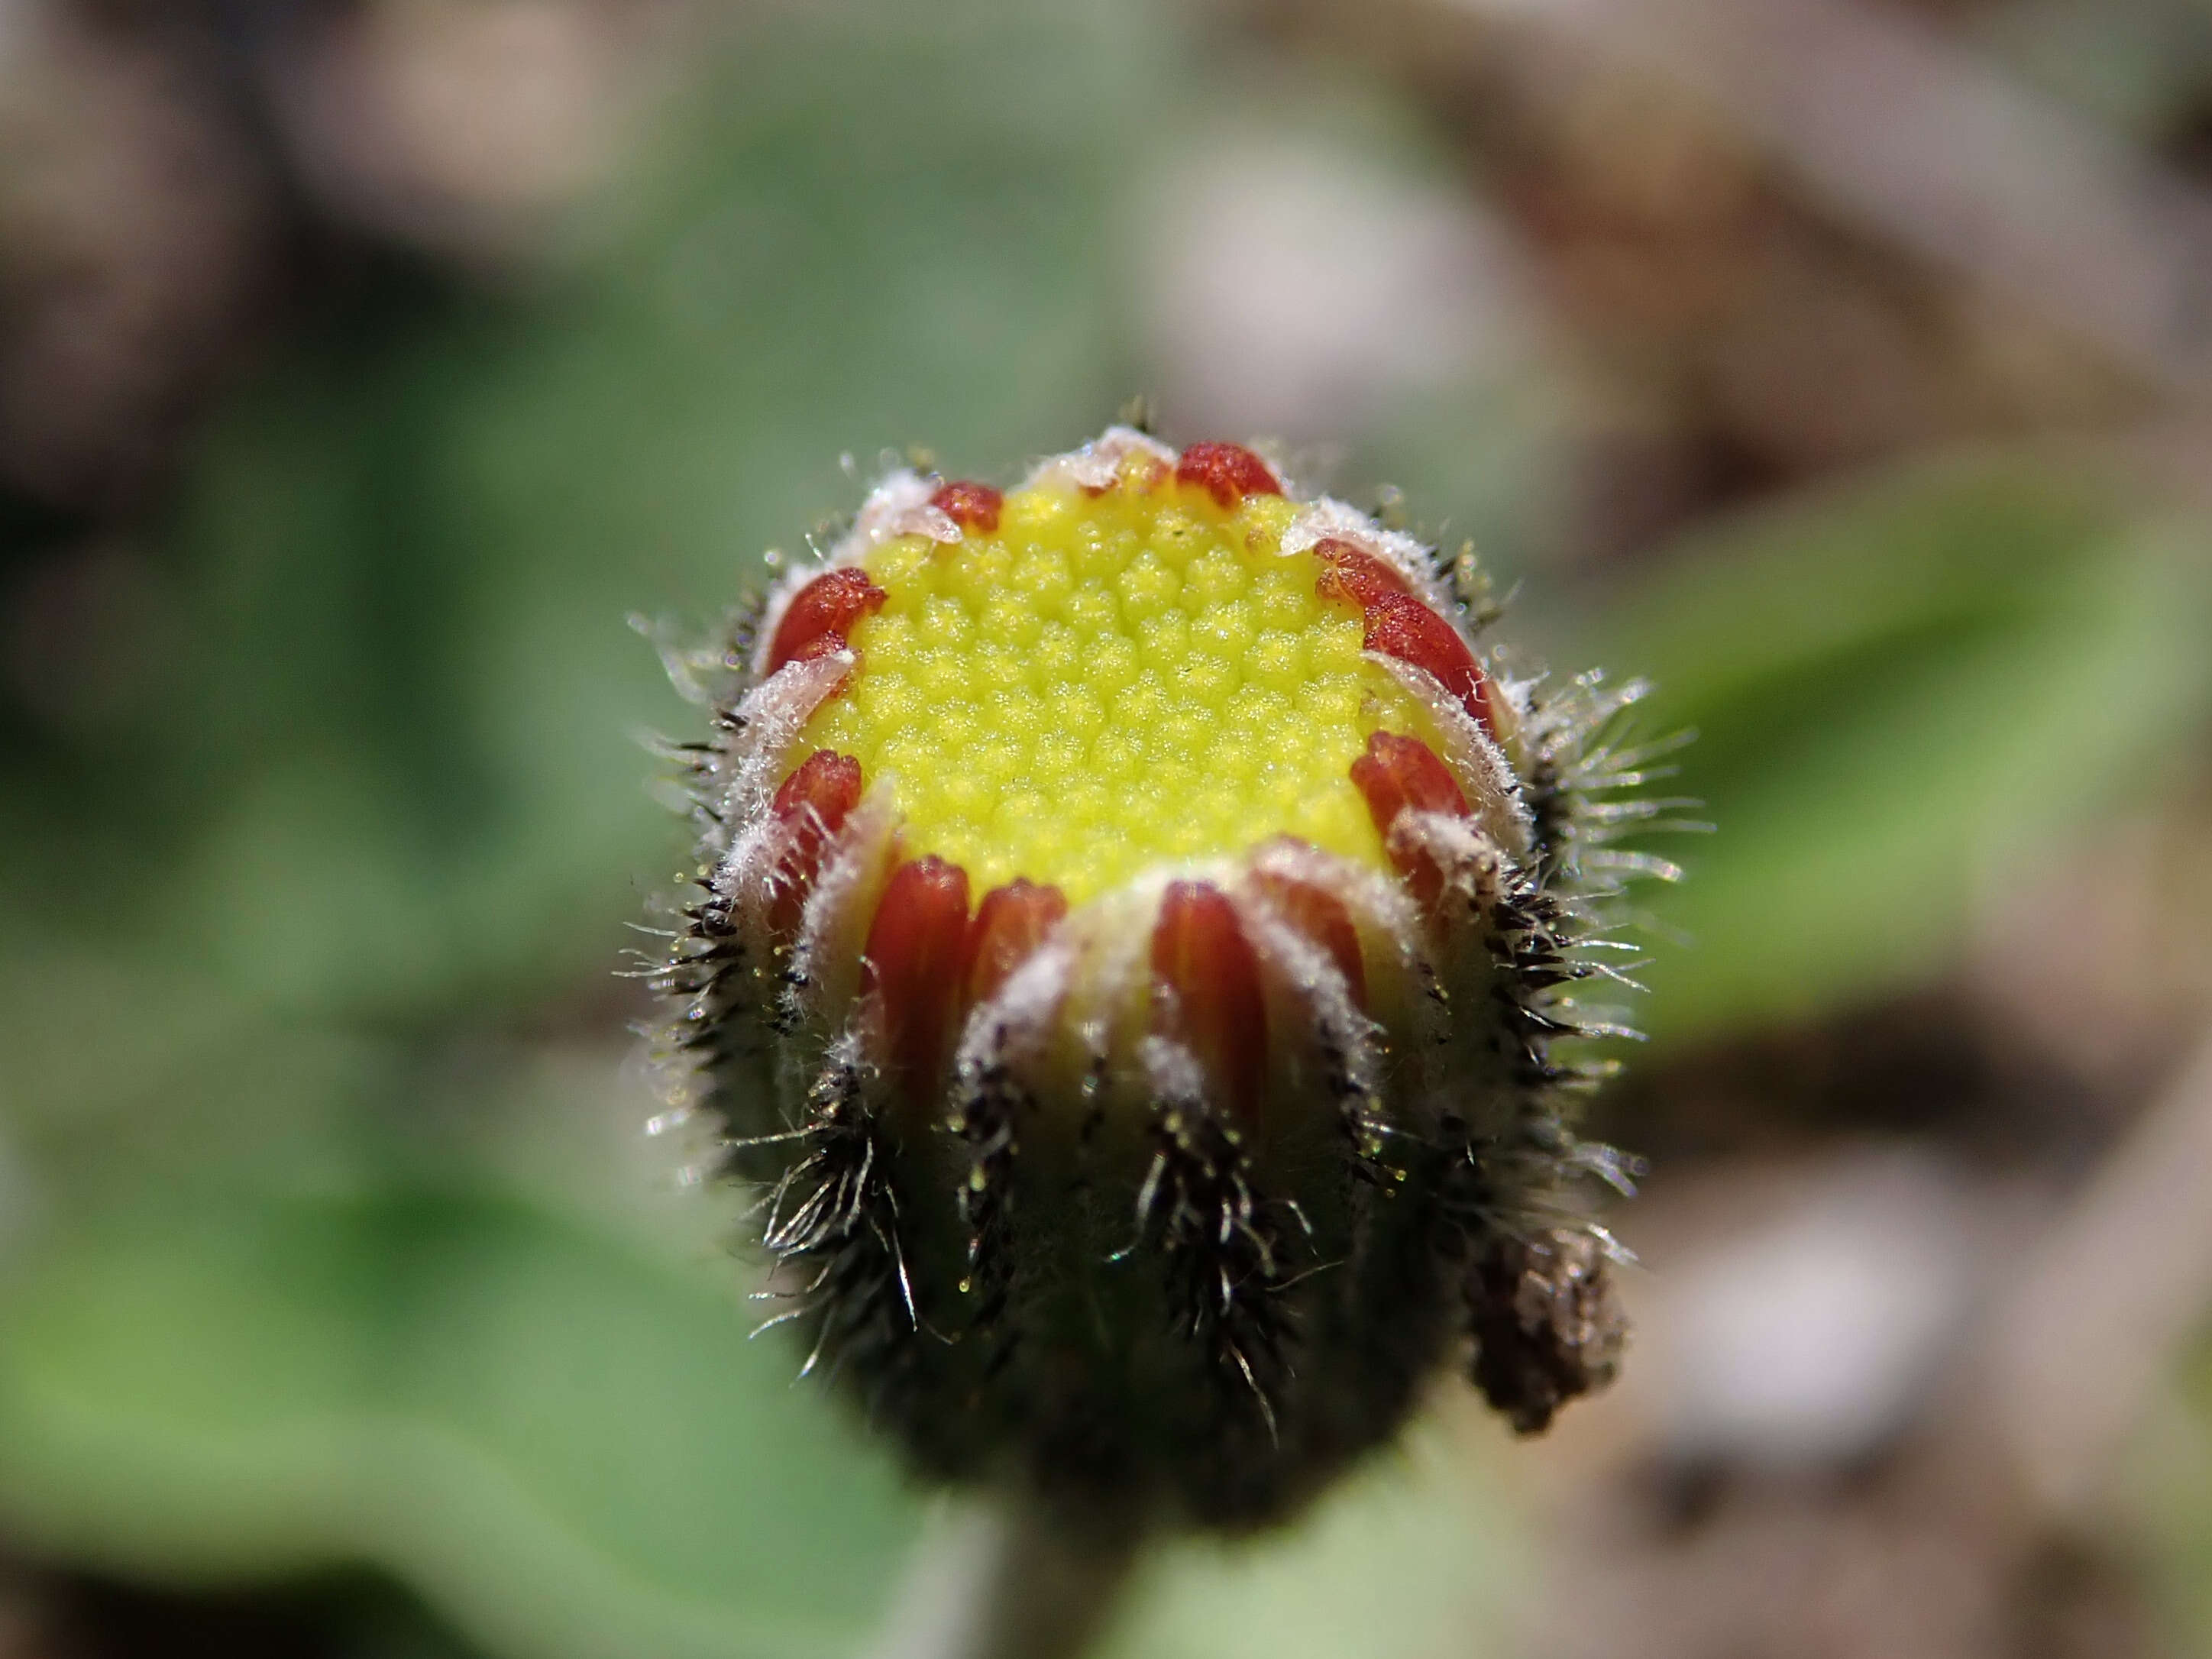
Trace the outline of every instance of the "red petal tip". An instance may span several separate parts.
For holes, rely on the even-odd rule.
[[[1208,441],[1192,444],[1183,451],[1175,471],[1178,482],[1205,487],[1221,507],[1233,509],[1248,495],[1281,495],[1281,485],[1266,463],[1250,450],[1234,444]]]
[[[1030,956],[1067,913],[1068,903],[1060,888],[1018,879],[984,896],[968,933],[967,1000],[972,1005],[989,998]]]
[[[1247,1126],[1258,1122],[1264,1097],[1267,1060],[1266,1014],[1257,958],[1227,897],[1216,887],[1203,882],[1176,882],[1165,890],[1150,945],[1157,1020],[1195,1053],[1234,1118]]]
[[[815,751],[779,786],[771,803],[771,815],[785,830],[769,881],[769,924],[772,934],[787,939],[797,933],[805,901],[817,874],[828,845],[860,799],[863,788],[862,769],[858,760],[825,749]]]
[[[1401,574],[1386,562],[1345,540],[1327,537],[1316,543],[1311,550],[1323,566],[1316,587],[1322,598],[1346,601],[1363,610],[1393,595],[1409,595],[1411,589]]]
[[[827,572],[800,588],[785,609],[772,640],[766,670],[771,674],[793,660],[811,660],[845,648],[852,625],[863,615],[880,609],[888,596],[860,568],[848,567]]]
[[[1364,962],[1358,933],[1348,908],[1334,894],[1316,884],[1273,872],[1259,872],[1255,879],[1285,922],[1327,954],[1341,976],[1354,1009],[1365,1009],[1366,992]]]
[[[1365,798],[1373,823],[1395,862],[1425,905],[1434,906],[1443,891],[1443,873],[1425,849],[1394,846],[1391,833],[1401,813],[1408,811],[1443,813],[1461,817],[1471,815],[1464,794],[1443,761],[1425,744],[1417,739],[1379,730],[1370,735],[1366,751],[1350,764],[1350,779]]]
[[[999,527],[1003,503],[1002,492],[988,485],[967,480],[944,483],[931,497],[931,504],[946,514],[963,530],[984,534],[995,533]]]
[[[1438,681],[1484,728],[1495,737],[1487,679],[1458,630],[1414,595],[1402,574],[1375,556],[1338,538],[1323,538],[1313,550],[1324,566],[1316,585],[1321,597],[1357,605],[1364,617],[1364,647],[1425,671]]]
[[[965,975],[969,878],[960,866],[931,856],[901,865],[889,878],[871,924],[863,959],[863,991],[878,997],[887,1072],[912,1102],[924,1107],[937,1085]]]

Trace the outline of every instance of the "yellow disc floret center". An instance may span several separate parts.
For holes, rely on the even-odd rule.
[[[1382,869],[1389,867],[1365,804],[1347,773],[1372,731],[1426,732],[1426,714],[1362,653],[1362,622],[1355,609],[1318,598],[1315,556],[1280,550],[1293,507],[1280,496],[1257,495],[1224,510],[1201,488],[1137,475],[1097,495],[1057,483],[1007,495],[996,532],[945,544],[915,536],[885,542],[864,563],[886,601],[851,631],[861,665],[805,728],[789,763],[824,747],[857,757],[869,782],[893,781],[906,857],[935,854],[963,866],[977,894],[1019,877],[1056,884],[1078,904],[1157,864],[1234,856],[1284,833]]]

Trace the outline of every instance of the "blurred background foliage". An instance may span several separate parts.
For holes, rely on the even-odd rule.
[[[684,854],[636,737],[685,720],[630,612],[696,632],[908,444],[984,477],[1081,439],[1142,390],[1174,436],[1273,434],[1357,500],[1396,486],[1422,528],[1475,541],[1516,605],[1524,659],[1653,678],[1647,732],[1695,729],[1678,785],[1718,833],[1665,844],[1691,878],[1643,900],[1650,1045],[1595,1115],[1655,1172],[1619,1228],[1649,1261],[1631,1381],[1539,1446],[1510,1446],[1448,1389],[1411,1442],[1283,1537],[1162,1552],[1114,1641],[1127,1655],[2142,1654],[2212,1651],[2212,1413],[2201,1334],[2212,1297],[2212,458],[2201,303],[2212,290],[2212,11],[2196,0],[1614,0],[1576,12],[1474,0],[1266,0],[1217,7],[611,0],[0,0],[0,1654],[830,1655],[862,1650],[935,1511],[747,1325],[746,1269],[724,1249],[740,1199],[692,1182],[687,1149],[647,1135],[623,931]]]

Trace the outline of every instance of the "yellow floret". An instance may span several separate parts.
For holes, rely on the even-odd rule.
[[[1257,496],[1224,512],[1202,490],[1134,478],[1095,496],[1055,483],[1008,495],[997,532],[942,544],[911,536],[886,542],[865,563],[886,602],[851,630],[860,666],[815,714],[789,752],[787,770],[821,747],[855,756],[869,781],[892,778],[907,857],[933,854],[964,866],[978,894],[1020,877],[1058,885],[1079,904],[1159,863],[1238,856],[1271,836],[1287,833],[1380,869],[1389,866],[1348,769],[1376,727],[1426,736],[1429,718],[1388,674],[1363,659],[1358,616],[1316,595],[1316,561],[1280,550],[1294,507],[1279,496]]]

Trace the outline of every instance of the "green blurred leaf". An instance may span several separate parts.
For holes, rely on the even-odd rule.
[[[1798,503],[1705,539],[1607,617],[1601,659],[1658,682],[1643,723],[1650,732],[1695,729],[1680,780],[1717,833],[1663,848],[1689,867],[1680,887],[1648,899],[1662,932],[1685,935],[1687,949],[1661,945],[1644,1015],[1657,1036],[1674,1039],[1811,1015],[1938,971],[2009,860],[2157,790],[2178,745],[2212,718],[2212,600],[2203,529],[2155,518],[2105,483],[2010,462],[1923,469]]]
[[[580,1224],[490,1190],[392,1178],[348,1190],[272,1191],[147,1205],[77,1230],[18,1272],[0,1300],[0,1507],[11,1528],[42,1546],[131,1571],[186,1577],[268,1574],[361,1560],[404,1577],[489,1647],[528,1654],[797,1655],[843,1652],[872,1623],[912,1522],[890,1472],[832,1418],[817,1389],[794,1389],[787,1345],[747,1342],[740,1305],[711,1275],[679,1270]]]
[[[682,1150],[647,1141],[645,1097],[619,1083],[622,1053],[387,1039],[271,1018],[205,983],[84,949],[0,963],[0,1041],[14,1085],[0,1164],[0,1526],[63,1557],[137,1575],[247,1580],[360,1562],[400,1577],[491,1650],[518,1654],[843,1652],[872,1622],[914,1521],[895,1473],[819,1386],[793,1387],[799,1357],[786,1340],[750,1341],[744,1272],[723,1250],[736,1197],[666,1190]]]

